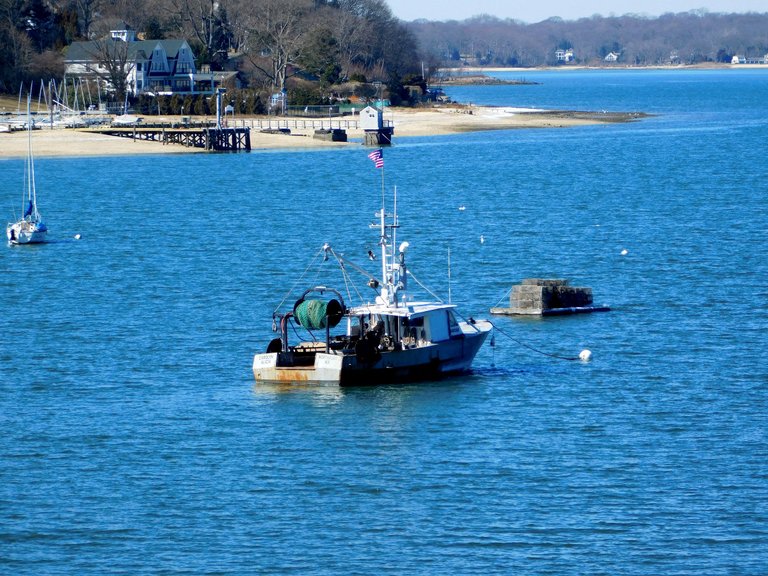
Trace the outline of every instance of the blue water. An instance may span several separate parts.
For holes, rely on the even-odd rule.
[[[485,316],[522,277],[562,277],[593,288],[596,303],[613,307],[609,313],[531,320],[496,317],[496,346],[481,349],[474,375],[431,384],[335,389],[255,387],[250,360],[271,339],[271,313],[325,241],[359,262],[376,241],[367,228],[380,202],[380,176],[360,148],[243,154],[37,160],[38,199],[55,243],[0,251],[0,574],[460,574],[763,575],[768,569],[768,336],[767,192],[768,72],[758,71],[526,72],[536,86],[456,87],[447,92],[458,100],[495,105],[656,113],[639,123],[566,129],[501,131],[425,138],[398,138],[385,152],[387,185],[396,185],[411,267],[419,279],[445,298],[450,249],[451,296],[466,315]],[[22,161],[2,160],[0,173],[8,218],[18,208]],[[571,362],[538,353],[572,357],[585,347],[593,351],[592,363]]]

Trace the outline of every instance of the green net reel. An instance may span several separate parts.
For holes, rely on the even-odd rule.
[[[305,328],[311,330],[324,329],[327,327],[333,328],[338,324],[343,316],[344,310],[342,305],[338,300],[334,299],[327,301],[316,299],[309,300],[299,300],[294,307],[294,317],[298,323]]]

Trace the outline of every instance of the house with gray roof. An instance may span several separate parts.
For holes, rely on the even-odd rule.
[[[125,58],[125,70],[129,95],[134,97],[146,93],[170,95],[176,93],[188,94],[213,93],[218,86],[227,81],[237,80],[236,73],[214,73],[207,71],[200,72],[196,69],[194,54],[186,40],[181,39],[159,40],[136,40],[130,31],[114,30],[109,38],[97,41],[74,42],[69,46],[65,56],[66,76],[78,78],[105,78],[107,70],[103,57],[104,52]]]

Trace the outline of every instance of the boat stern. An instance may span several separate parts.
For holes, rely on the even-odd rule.
[[[45,243],[48,229],[42,222],[38,223],[29,222],[24,220],[14,223],[9,223],[6,229],[7,238],[9,243],[14,245],[38,243]]]
[[[313,364],[308,366],[298,366],[290,362],[291,356],[276,352],[270,353],[255,354],[253,362],[253,373],[256,381],[266,383],[316,382],[322,384],[339,383],[341,379],[343,356],[335,354],[315,353]]]

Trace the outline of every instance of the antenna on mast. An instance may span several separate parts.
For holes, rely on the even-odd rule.
[[[448,302],[450,305],[451,301],[451,253],[450,244],[448,247]]]

